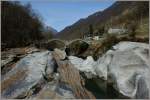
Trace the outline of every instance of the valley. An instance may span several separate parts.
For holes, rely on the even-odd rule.
[[[59,32],[50,26],[45,26],[40,19],[39,15],[35,13],[29,4],[23,6],[23,5],[18,2],[8,1],[2,1],[2,32],[1,55],[1,98],[4,99],[150,99],[150,87],[149,83],[150,79],[149,52],[149,1],[117,1],[104,10],[96,12],[86,18],[82,18],[73,24],[65,28]]]

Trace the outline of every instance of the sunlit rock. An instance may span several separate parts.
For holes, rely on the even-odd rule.
[[[13,48],[6,51],[2,51],[1,56],[1,75],[3,75],[10,71],[14,66],[15,63],[16,65],[17,61],[18,61],[22,58],[29,54],[36,52],[37,52],[40,50],[34,47],[24,47],[22,48]]]
[[[75,98],[71,90],[72,89],[69,89],[67,85],[61,84],[60,84],[57,82],[50,82],[48,83],[42,88],[40,92],[35,95],[29,98],[32,99],[70,99],[73,98],[71,99]]]
[[[56,49],[53,50],[58,53],[58,55],[61,59],[65,59],[66,55],[66,52],[56,48]]]
[[[2,97],[5,98],[16,98],[20,95],[24,94],[33,86],[39,82],[39,81],[43,76],[43,74],[45,70],[45,66],[47,66],[51,68],[51,71],[48,72],[53,72],[54,67],[52,63],[54,62],[48,63],[47,61],[51,60],[51,53],[48,51],[44,51],[42,52],[41,52],[30,54],[19,61],[14,68],[10,71],[4,76],[2,77],[1,82],[1,87]]]
[[[110,81],[113,83],[113,87],[120,93],[125,96],[131,98],[148,98],[149,96],[148,97],[150,87],[148,81],[149,83],[150,69],[149,71],[148,60],[148,51],[149,49],[148,44],[131,42],[120,42],[119,44],[114,46],[113,50],[107,52],[104,59],[105,61],[107,58],[107,56],[111,56],[110,62],[111,63],[107,64],[108,68],[108,77],[109,75],[108,81]],[[143,87],[144,89],[140,88]]]
[[[82,59],[74,56],[69,56],[69,59],[74,66],[75,67],[82,72],[84,72],[87,77],[90,78],[97,76],[97,78],[101,80],[101,82],[95,80],[99,87],[100,88],[104,90],[110,87],[107,87],[107,84],[111,84],[113,88],[118,94],[117,98],[149,98],[149,94],[150,84],[149,86],[150,77],[149,79],[150,73],[149,63],[148,59],[149,59],[148,53],[149,55],[148,49],[149,51],[149,45],[144,43],[130,42],[120,42],[120,43],[114,46],[113,47],[112,49],[108,50],[106,54],[105,54],[101,57],[99,57],[97,61],[92,60],[91,57],[87,57],[86,61]],[[88,77],[90,76],[90,73],[92,73],[92,77]]]
[[[82,72],[84,72],[84,74],[89,78],[93,78],[91,77],[96,76],[95,69],[95,63],[96,63],[91,56],[88,56],[86,60],[84,60],[81,58],[80,58],[73,56],[69,56],[69,59],[74,66],[75,67]]]

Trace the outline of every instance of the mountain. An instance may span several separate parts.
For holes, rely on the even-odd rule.
[[[71,39],[83,37],[81,36],[89,31],[89,25],[92,25],[94,30],[95,31],[99,29],[104,26],[106,30],[107,29],[110,27],[126,25],[133,21],[136,21],[132,23],[138,22],[141,17],[143,18],[147,17],[148,19],[149,9],[149,2],[147,1],[118,1],[106,9],[102,11],[97,12],[91,15],[86,18],[83,18],[78,21],[70,26],[67,27],[61,31],[57,34],[57,37],[63,39]]]
[[[47,26],[47,30],[51,31],[53,34],[56,34],[57,32],[58,31],[50,26]]]
[[[44,39],[49,39],[53,38],[56,33],[57,35],[57,30],[53,28],[50,26],[46,26],[43,31],[44,32],[42,32],[44,37],[46,38]]]

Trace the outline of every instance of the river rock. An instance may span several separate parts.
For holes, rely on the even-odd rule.
[[[51,67],[49,68],[52,70],[48,72],[53,72],[54,67],[53,64],[53,60],[52,63],[48,63],[47,61],[51,61],[52,60],[51,57],[52,57],[50,52],[48,51],[41,51],[43,52],[39,52],[27,55],[27,56],[22,59],[16,64],[14,68],[1,78],[1,92],[2,98],[10,98],[8,99],[16,98],[20,95],[25,94],[35,85],[40,81],[43,76],[43,74],[45,70],[45,66]]]
[[[29,98],[32,99],[71,99],[75,98],[73,95],[72,91],[69,89],[67,88],[69,87],[63,84],[61,84],[55,81],[54,81],[47,83],[41,90],[40,92],[35,95]]]
[[[16,55],[10,55],[7,57],[4,58],[6,59],[2,59],[1,62],[1,67],[2,67],[7,64],[11,62],[12,60],[13,62],[13,60],[15,56]]]
[[[103,58],[105,57],[100,58],[98,61],[94,61],[93,57],[92,56],[88,56],[86,60],[84,60],[81,58],[79,58],[74,56],[70,56],[68,57],[71,62],[74,66],[75,67],[86,76],[87,79],[93,79],[94,82],[95,80],[95,82],[99,87],[102,90],[100,91],[106,92],[107,90],[107,64],[110,62],[106,61],[110,58],[107,58],[107,59],[105,62]]]
[[[74,56],[70,56],[68,57],[71,62],[74,66],[75,67],[80,71],[84,73],[85,74],[87,78],[91,78],[95,76],[96,76],[95,67],[96,62],[94,60],[92,57],[93,56],[88,56],[86,60],[84,60],[81,58],[79,58]]]
[[[2,51],[1,56],[1,73],[2,71],[1,75],[4,75],[5,74],[13,68],[12,65],[13,67],[15,63],[16,65],[17,61],[18,61],[22,58],[29,54],[34,52],[38,52],[40,50],[34,47],[24,47],[22,48],[13,48],[6,51]]]
[[[149,83],[150,79],[149,78],[150,74],[150,70],[148,64],[148,55],[149,45],[144,43],[128,42],[120,42],[120,43],[114,46],[113,45],[113,49],[108,51],[104,56],[103,60],[107,62],[108,61],[107,65],[108,73],[108,82],[112,82],[113,86],[113,88],[117,90],[122,95],[129,98],[133,98],[144,99],[149,98],[149,90],[150,88]],[[107,60],[108,56],[110,58]]]
[[[56,55],[60,57],[58,58],[65,59],[66,57],[66,52],[56,48],[55,50],[54,48],[54,52],[57,52],[58,55]]]
[[[149,82],[150,80],[149,75],[150,77],[149,58],[149,45],[144,43],[132,42],[121,42],[116,45],[113,46],[112,49],[108,50],[105,54],[96,61],[95,61],[91,59],[93,57],[87,57],[86,61],[82,59],[77,57],[71,56],[69,56],[69,59],[74,66],[75,67],[82,72],[87,73],[88,73],[89,76],[91,72],[92,73],[92,77],[88,77],[91,78],[95,76],[104,81],[100,82],[95,80],[99,87],[100,88],[104,90],[105,90],[108,88],[109,88],[107,84],[111,84],[113,88],[117,93],[117,98],[133,98],[144,99],[149,98],[149,91],[150,87]]]
[[[54,51],[52,54],[58,65],[58,73],[59,73],[61,78],[60,79],[59,83],[63,83],[68,86],[70,87],[68,88],[69,87],[65,87],[72,91],[75,97],[75,98],[82,99],[93,99],[96,97],[93,94],[84,87],[85,83],[83,78],[81,76],[78,69],[74,67],[74,65],[67,59],[63,59],[63,61],[60,55],[63,55],[60,52]]]

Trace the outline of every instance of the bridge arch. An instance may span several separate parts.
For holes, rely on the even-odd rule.
[[[58,39],[52,39],[47,41],[48,47],[48,49],[52,49],[52,50],[56,48],[61,49],[65,49],[66,48],[66,44],[65,41]]]
[[[66,45],[66,54],[69,55],[73,55],[73,56],[82,54],[83,53],[88,49],[89,45],[89,43],[88,42],[81,39],[75,39],[71,41],[69,41]]]
[[[49,42],[47,43],[54,41],[56,41],[66,44],[65,41],[64,41],[60,39],[52,39],[47,41]]]
[[[74,42],[79,41],[87,43],[88,45],[90,44],[86,41],[82,39],[75,39],[70,41],[65,45],[69,45],[73,43]]]

